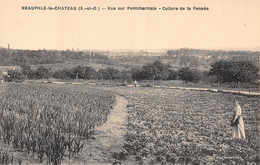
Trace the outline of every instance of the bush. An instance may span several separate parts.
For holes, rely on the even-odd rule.
[[[31,79],[35,77],[35,72],[36,71],[32,70],[30,65],[21,65],[20,68],[21,66],[21,71],[23,74],[27,79]]]
[[[167,79],[170,80],[176,80],[178,76],[178,72],[174,70],[170,69],[169,71],[169,75]]]
[[[166,80],[169,76],[169,68],[171,67],[165,64],[160,61],[155,61],[154,63],[145,65],[142,67],[142,71],[145,79],[156,80]]]
[[[43,79],[43,78],[47,79],[53,76],[52,75],[52,74],[49,68],[46,68],[42,66],[40,66],[35,72],[35,77],[39,79]]]
[[[76,75],[73,75],[70,69],[62,69],[64,70],[59,70],[53,73],[53,78],[62,79],[67,80],[71,79],[75,79],[76,77]]]
[[[99,77],[100,79],[111,80],[119,79],[123,76],[121,76],[121,72],[119,70],[109,67],[105,69],[100,69],[98,72],[100,77]]]
[[[139,69],[137,68],[133,68],[131,69],[132,77],[135,80],[139,80],[137,81],[144,80],[176,80],[177,78],[177,72],[172,69],[171,68],[169,65],[165,64],[158,60],[153,63],[148,64],[144,65],[143,66],[143,67]]]
[[[8,70],[7,75],[4,75],[3,80],[7,82],[23,82],[25,80],[25,76],[23,75],[21,71],[17,70]]]
[[[188,67],[184,67],[186,68],[182,68],[178,71],[178,75],[179,79],[184,81],[185,83],[190,82],[198,82],[201,78],[202,74],[201,76],[201,72],[196,69],[192,69]]]

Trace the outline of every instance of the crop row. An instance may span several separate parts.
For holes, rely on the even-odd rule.
[[[259,98],[253,98],[242,96],[236,96],[229,94],[214,93],[206,92],[182,90],[145,88],[138,88],[118,87],[113,90],[126,96],[129,100],[128,111],[128,130],[125,136],[126,141],[123,149],[121,153],[113,154],[120,161],[130,162],[135,161],[146,164],[160,163],[167,164],[243,164],[251,163],[256,165],[259,160]],[[242,108],[242,113],[245,124],[246,140],[232,139],[230,122],[233,112],[233,103],[234,99],[238,100]]]
[[[72,154],[76,154],[80,152],[84,146],[84,139],[88,139],[94,132],[94,127],[104,123],[116,99],[110,94],[97,90],[80,89],[69,85],[65,86],[46,84],[47,85],[23,84],[4,84],[1,86],[0,105],[0,136],[4,142],[24,152],[31,153],[36,156],[40,162],[46,161],[47,163],[56,164],[60,164],[63,157],[67,154],[70,158]]]

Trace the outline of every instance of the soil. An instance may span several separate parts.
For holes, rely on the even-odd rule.
[[[127,114],[126,107],[128,103],[128,101],[124,98],[120,96],[116,96],[116,104],[108,117],[106,123],[102,126],[96,128],[94,137],[85,143],[83,151],[78,155],[73,158],[71,162],[73,164],[112,164],[114,160],[113,156],[112,158],[113,153],[117,152],[121,152],[124,141],[124,134],[127,128],[127,124],[126,122],[127,118]]]

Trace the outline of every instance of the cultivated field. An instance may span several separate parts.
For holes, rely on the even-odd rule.
[[[2,153],[5,153],[6,146],[11,146],[20,152],[27,153],[27,157],[20,157],[16,155],[14,162],[36,163],[45,162],[56,164],[67,162],[66,160],[78,157],[82,164],[86,160],[80,158],[88,149],[96,151],[102,147],[91,143],[85,145],[84,140],[90,138],[93,143],[100,138],[92,139],[96,126],[104,123],[115,102],[115,94],[121,95],[128,100],[128,107],[124,109],[128,114],[126,122],[128,127],[121,128],[126,132],[123,139],[124,145],[120,151],[105,153],[115,159],[99,163],[109,163],[114,162],[128,164],[223,164],[245,164],[250,163],[257,164],[259,160],[259,98],[254,97],[240,96],[229,94],[184,90],[142,87],[137,88],[131,87],[112,87],[62,84],[6,84],[1,84],[0,114],[2,147],[4,146]],[[232,139],[230,121],[233,114],[233,99],[238,100],[242,108],[242,113],[245,125],[246,140]],[[93,152],[91,157],[96,157],[97,152]],[[10,159],[12,154],[15,150],[11,150]],[[118,106],[123,110],[124,106]]]
[[[250,163],[259,164],[259,98],[253,98],[242,96],[234,96],[230,94],[213,93],[196,91],[167,89],[143,88],[136,88],[120,87],[112,90],[124,95],[129,100],[128,111],[128,131],[125,137],[126,141],[122,152],[115,155],[120,161],[129,163],[135,161],[139,163],[150,164],[158,163],[175,164],[182,164],[186,163],[197,164],[222,164],[243,164]],[[233,113],[233,102],[234,98],[238,100],[242,108],[242,113],[245,124],[246,140],[236,140],[231,138],[231,128],[230,123]],[[111,91],[111,88],[106,89]]]
[[[70,159],[72,155],[79,153],[84,148],[84,139],[90,138],[94,132],[94,128],[99,125],[102,125],[106,120],[107,116],[115,102],[115,96],[108,93],[98,90],[76,88],[72,86],[65,86],[48,84],[44,85],[36,84],[1,84],[0,113],[0,134],[1,142],[4,142],[5,144],[1,143],[1,155],[0,159],[1,163],[13,163],[17,164],[23,163],[24,160],[19,156],[13,155],[13,154],[4,149],[9,147],[5,145],[7,144],[15,149],[10,152],[17,150],[28,154],[25,163],[37,163],[44,162],[54,164],[60,164],[64,156]]]

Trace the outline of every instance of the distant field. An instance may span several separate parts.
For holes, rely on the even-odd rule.
[[[49,64],[35,65],[32,66],[32,69],[36,69],[40,66],[45,66],[43,67],[49,68],[53,71],[60,70],[67,68],[70,69],[79,65],[84,66],[88,66],[94,68],[95,70],[104,69],[108,67],[112,67],[118,69],[118,70],[122,70],[125,68],[120,66],[114,65],[110,65],[94,63],[90,63],[85,61],[76,61],[76,60],[74,61],[70,60],[72,61],[67,61],[64,63]]]
[[[45,66],[43,67],[49,68],[53,71],[65,69],[65,68],[70,69],[79,65],[86,66],[88,66],[94,68],[95,70],[104,69],[108,67],[112,67],[121,71],[125,69],[123,66],[117,65],[110,65],[94,63],[90,63],[85,61],[76,61],[70,60],[72,61],[67,61],[64,63],[46,64],[32,65],[32,69],[36,69],[40,66]],[[14,68],[15,67],[15,69],[20,69],[20,66],[4,66],[0,66],[0,71],[4,71],[5,72]]]
[[[183,81],[179,80],[170,80],[162,81],[158,80],[153,82],[154,81],[148,81],[144,80],[139,82],[140,85],[148,84],[160,86],[165,86],[182,87],[188,87],[201,88],[205,88],[222,89],[230,90],[245,91],[252,91],[259,92],[260,88],[259,87],[259,83],[251,84],[246,84],[238,85],[241,87],[237,88],[232,87],[232,84],[227,83],[223,84],[222,84],[218,87],[217,88],[217,83],[207,83],[201,82],[195,83],[191,82],[187,83],[183,83]]]

